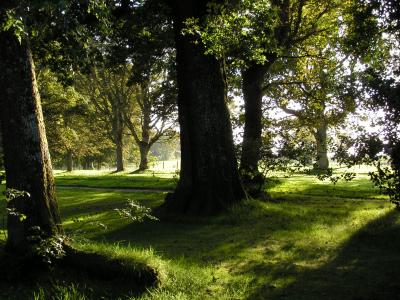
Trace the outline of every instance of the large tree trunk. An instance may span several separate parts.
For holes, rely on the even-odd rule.
[[[36,82],[33,62],[28,43],[23,36],[21,44],[12,32],[0,32],[0,116],[5,158],[6,182],[7,188],[17,189],[23,191],[29,192],[30,197],[18,197],[7,204],[9,208],[14,208],[20,213],[26,215],[26,219],[22,221],[17,216],[9,215],[7,223],[8,233],[7,247],[11,250],[17,252],[25,252],[29,247],[28,237],[32,228],[38,226],[46,236],[51,236],[62,231],[61,222],[56,199],[51,162],[46,137],[39,95]],[[7,3],[0,6],[0,24],[4,19],[4,7]]]
[[[123,134],[122,121],[116,121],[119,123],[115,125],[114,130],[114,141],[116,148],[116,172],[119,172],[124,171],[123,149]]]
[[[122,141],[118,141],[116,145],[116,171],[119,172],[124,171],[123,153],[123,148]]]
[[[148,155],[150,148],[151,147],[147,144],[143,143],[139,145],[140,156],[140,160],[139,171],[144,171],[148,169]]]
[[[198,214],[214,214],[222,211],[241,200],[245,195],[239,179],[236,159],[234,153],[232,132],[228,110],[226,104],[226,83],[223,69],[218,61],[211,56],[206,56],[202,45],[193,43],[193,37],[181,34],[183,23],[188,17],[204,18],[207,10],[207,1],[173,1],[174,24],[177,55],[178,106],[181,142],[181,166],[180,179],[174,193],[166,198],[164,206],[168,211]]]
[[[245,121],[241,160],[240,166],[243,184],[250,196],[255,197],[260,197],[265,196],[262,190],[264,183],[264,176],[258,171],[258,165],[260,158],[262,143],[262,109],[263,83],[266,75],[277,58],[277,53],[265,53],[267,61],[262,64],[258,64],[254,61],[247,69],[242,72],[242,88],[245,105]],[[279,45],[287,47],[286,42],[288,32],[290,28],[288,25],[288,11],[290,2],[287,0],[282,1],[272,1],[271,4],[278,10],[281,23],[276,29],[274,35]]]
[[[151,111],[151,102],[146,99],[146,101],[143,101],[143,107],[142,112],[143,116],[142,133],[142,139],[138,144],[140,152],[140,162],[139,171],[144,171],[148,169],[148,155],[150,148],[150,127],[151,119],[150,115]]]
[[[66,156],[66,162],[67,168],[67,172],[71,172],[73,169],[73,155],[72,150],[68,150]]]
[[[245,106],[245,119],[243,140],[242,145],[241,162],[240,166],[243,171],[258,172],[258,165],[262,143],[262,108],[263,84],[265,76],[276,59],[276,55],[270,55],[269,61],[264,64],[253,64],[242,72],[242,88]]]
[[[242,179],[245,188],[249,195],[253,197],[259,197],[263,196],[262,190],[264,183],[264,176],[259,172],[258,167],[262,145],[262,110],[263,84],[265,77],[270,68],[276,59],[276,55],[270,55],[268,62],[262,64],[253,64],[242,72],[242,88],[245,106],[245,119],[243,140],[242,145],[241,162],[240,166]]]
[[[316,141],[317,155],[316,166],[318,170],[326,171],[329,167],[328,151],[327,142],[327,124],[325,123],[316,128],[316,130],[314,134]]]

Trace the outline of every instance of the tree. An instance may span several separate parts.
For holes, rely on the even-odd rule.
[[[342,123],[346,118],[348,114],[354,112],[356,107],[356,93],[353,89],[351,76],[346,74],[347,69],[344,65],[347,57],[339,59],[340,53],[340,49],[331,49],[331,45],[326,45],[324,51],[316,50],[320,53],[315,57],[309,57],[296,60],[292,68],[288,70],[284,67],[285,71],[277,76],[270,79],[270,85],[266,87],[266,92],[269,98],[273,99],[279,108],[288,114],[297,118],[303,126],[307,127],[310,132],[315,138],[316,150],[316,169],[323,171],[329,169],[328,148],[328,128]],[[314,51],[309,48],[309,53]]]
[[[273,65],[278,62],[290,60],[295,60],[311,54],[304,48],[304,44],[311,39],[314,40],[334,34],[338,30],[337,17],[337,13],[338,7],[336,1],[324,1],[320,2],[304,1],[289,1],[272,1],[272,6],[278,10],[278,24],[275,29],[271,38],[276,46],[272,48],[267,45],[260,45],[265,57],[265,61],[261,61],[250,60],[242,73],[243,82],[242,86],[245,105],[245,128],[243,140],[243,149],[241,163],[241,168],[249,170],[257,170],[259,154],[246,145],[250,145],[255,141],[259,141],[261,136],[261,114],[262,99],[268,87],[268,78],[273,77],[274,70]],[[320,165],[324,168],[327,166],[327,158],[324,153],[326,152],[326,126],[324,122],[320,122],[319,128],[314,134],[317,141],[317,148],[319,148]],[[291,66],[290,62],[287,66]]]
[[[47,131],[47,137],[53,165],[61,168],[65,166],[70,171],[81,162],[87,162],[89,166],[94,160],[98,164],[105,161],[113,151],[113,145],[107,136],[106,130],[103,124],[97,120],[96,114],[82,94],[79,94],[73,86],[65,86],[59,82],[58,77],[48,69],[44,69],[38,72],[38,84],[41,97],[43,113]]]
[[[23,253],[29,248],[29,235],[33,227],[39,227],[46,237],[52,236],[62,232],[61,221],[56,200],[52,168],[47,143],[40,101],[35,75],[35,71],[28,38],[23,31],[23,23],[17,18],[11,18],[11,13],[19,8],[14,1],[3,1],[0,5],[0,24],[10,24],[0,30],[0,70],[0,92],[2,96],[0,102],[0,116],[3,141],[7,188],[16,189],[28,192],[30,196],[21,196],[14,199],[7,204],[9,209],[14,209],[19,213],[25,215],[26,219],[22,221],[17,215],[9,215],[7,223],[8,235],[7,245],[9,249],[16,252]]]
[[[206,55],[204,46],[195,42],[194,37],[187,35],[182,35],[185,21],[191,18],[197,18],[202,25],[207,15],[207,1],[193,0],[189,1],[168,1],[171,7],[174,21],[177,70],[178,98],[178,108],[181,142],[181,169],[179,182],[174,192],[167,197],[163,206],[166,211],[201,214],[212,214],[220,212],[238,202],[244,197],[244,193],[239,178],[233,146],[232,130],[226,103],[226,84],[224,67],[222,63],[212,56]]]
[[[107,40],[105,56],[109,65],[131,65],[126,72],[129,78],[126,84],[131,86],[135,90],[135,95],[132,100],[132,109],[124,111],[125,123],[140,151],[140,163],[138,173],[148,169],[148,154],[152,145],[163,136],[171,133],[171,127],[176,121],[176,97],[175,50],[173,46],[173,37],[172,22],[167,16],[169,10],[162,1],[142,1],[136,4],[125,0],[120,6],[112,8],[112,31]]]
[[[377,172],[370,174],[374,183],[390,196],[391,201],[399,208],[400,204],[400,119],[399,91],[400,87],[398,80],[398,75],[400,71],[399,41],[400,33],[400,5],[398,1],[389,0],[379,1],[360,1],[353,6],[350,21],[349,33],[344,41],[348,52],[357,55],[366,66],[365,71],[360,73],[364,88],[369,97],[366,98],[367,105],[374,109],[381,108],[385,111],[384,130],[387,145],[379,140],[380,150],[389,156],[390,168],[382,168],[378,160],[376,164]],[[374,136],[369,139],[375,141]],[[376,160],[374,156],[370,159]]]
[[[243,0],[234,2],[232,6],[217,8],[223,12],[211,20],[205,30],[200,31],[201,40],[205,45],[208,52],[220,57],[224,57],[231,62],[230,67],[241,70],[242,80],[241,87],[245,105],[243,144],[242,142],[241,168],[243,176],[260,180],[261,177],[258,170],[262,137],[262,100],[265,81],[271,73],[272,68],[276,63],[288,58],[294,59],[309,55],[302,48],[302,44],[311,37],[328,35],[333,31],[338,30],[337,1],[304,1],[300,0],[256,1]],[[249,193],[255,197],[261,196],[261,190],[248,189]],[[198,27],[192,25],[191,32],[198,33]],[[253,180],[246,180],[251,188]]]
[[[125,111],[125,122],[133,137],[140,151],[140,163],[138,171],[144,171],[148,169],[148,156],[150,149],[161,137],[173,134],[172,128],[174,124],[175,94],[174,86],[170,87],[170,83],[167,81],[168,87],[162,79],[155,77],[151,82],[142,80],[142,82],[135,84],[136,92],[134,96],[134,107]]]
[[[116,172],[124,171],[123,141],[125,126],[124,116],[132,107],[132,102],[135,96],[135,87],[127,85],[129,74],[121,68],[111,69],[102,67],[94,68],[90,74],[86,76],[82,76],[76,81],[76,85],[79,91],[88,98],[93,107],[97,113],[97,118],[101,120],[107,129],[109,138],[115,144],[116,158]]]
[[[241,71],[242,81],[242,92],[245,105],[244,120],[244,129],[240,167],[243,173],[247,173],[258,174],[258,166],[262,144],[262,104],[264,80],[266,75],[271,67],[278,58],[277,52],[280,50],[273,48],[289,48],[290,43],[289,34],[290,28],[289,17],[290,1],[272,1],[270,9],[278,9],[277,17],[279,25],[274,28],[266,27],[260,31],[271,39],[265,43],[260,45],[264,57],[261,61],[256,59],[249,59]],[[299,3],[298,11],[303,9],[304,3]],[[257,197],[260,191],[253,191],[253,195]],[[301,16],[296,15],[298,23]],[[260,20],[256,20],[253,24],[257,24]],[[274,40],[272,46],[270,40]],[[259,27],[256,25],[254,29]],[[252,8],[257,10],[257,7]]]

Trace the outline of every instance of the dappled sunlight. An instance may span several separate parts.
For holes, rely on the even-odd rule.
[[[234,274],[252,274],[259,281],[263,278],[265,284],[273,287],[273,289],[285,286],[294,282],[298,275],[306,270],[318,268],[336,257],[335,255],[351,237],[354,233],[358,231],[369,222],[386,214],[390,209],[382,210],[379,208],[371,211],[355,211],[345,217],[339,219],[332,216],[338,224],[326,224],[321,220],[316,219],[314,223],[310,222],[297,230],[288,225],[289,229],[277,229],[273,230],[269,229],[265,234],[265,238],[261,239],[253,240],[251,244],[246,247],[242,244],[237,248],[233,247],[226,249],[226,246],[222,245],[216,250],[210,250],[213,254],[215,251],[224,252],[225,256],[220,253],[217,257],[225,257],[229,258],[222,263],[223,268]],[[297,222],[302,224],[302,220],[292,221],[295,228]],[[252,232],[257,232],[257,229],[253,229]],[[350,229],[348,224],[351,224]]]
[[[374,187],[368,176],[358,175],[356,178],[349,182],[339,181],[335,186],[329,181],[321,181],[316,178],[316,176],[308,175],[295,175],[288,178],[278,178],[281,182],[280,184],[276,185],[270,189],[268,191],[274,194],[278,193],[311,195],[348,198],[359,198],[363,199],[367,198],[376,199],[388,198],[380,194],[378,189]],[[351,196],[348,194],[349,190],[353,190],[354,192]]]
[[[74,171],[70,173],[56,173],[55,180],[56,178],[56,184],[61,186],[65,185],[70,186],[95,187],[120,188],[137,188],[172,189],[176,183],[173,179],[173,174],[169,173],[158,173],[152,172],[141,174],[132,174],[124,172],[115,173],[115,174],[104,173],[104,171],[95,171]]]
[[[202,224],[195,224],[163,221],[134,224],[127,220],[121,220],[113,209],[123,204],[127,197],[126,194],[112,192],[80,191],[61,191],[59,197],[63,214],[69,215],[64,224],[68,232],[72,232],[80,225],[72,220],[80,216],[89,223],[85,228],[85,236],[90,239],[115,241],[126,245],[133,244],[137,247],[145,249],[151,248],[162,257],[169,259],[183,259],[186,264],[192,264],[195,269],[214,265],[215,275],[222,278],[218,284],[214,284],[213,293],[219,293],[220,285],[228,286],[240,278],[242,288],[251,289],[261,286],[263,293],[274,294],[279,290],[295,285],[302,273],[320,268],[336,258],[348,240],[369,222],[381,217],[391,211],[387,203],[371,201],[336,200],[332,202],[320,199],[309,198],[308,201],[288,198],[276,203],[261,203],[245,208],[243,212],[235,212],[232,216],[218,217]],[[131,194],[128,198],[139,199],[143,204],[154,205],[163,198],[162,194]],[[108,228],[101,228],[96,222],[104,223]],[[343,266],[342,270],[349,270],[350,266]],[[161,199],[153,202],[156,195]]]
[[[370,291],[369,288],[375,289],[377,281],[390,286],[391,278],[386,271],[388,267],[393,271],[393,263],[400,265],[400,258],[393,259],[393,256],[385,257],[376,247],[383,249],[390,243],[398,250],[400,243],[396,240],[391,239],[400,234],[399,217],[398,212],[391,209],[387,209],[377,215],[370,214],[369,219],[365,214],[359,224],[350,229],[353,232],[335,243],[334,248],[327,252],[322,240],[315,252],[320,252],[319,257],[323,257],[327,253],[331,254],[327,258],[308,261],[299,261],[287,255],[280,257],[278,265],[269,269],[268,273],[274,273],[269,284],[275,284],[277,274],[286,279],[288,265],[295,265],[294,270],[296,280],[291,283],[287,283],[281,286],[276,284],[277,289],[267,291],[261,288],[256,293],[251,295],[248,299],[262,299],[266,297],[273,299],[284,297],[300,299],[318,299],[326,295],[334,296],[337,298],[352,299],[357,296],[363,298],[359,295],[368,295],[372,292],[377,299],[394,299],[387,296],[400,291],[399,289],[394,291],[386,288],[386,291],[376,290]],[[371,258],[373,251],[380,254]],[[366,282],[375,281],[370,287]],[[374,239],[371,235],[371,231],[376,234]],[[298,258],[305,257],[303,252]],[[360,274],[355,278],[353,273]],[[250,266],[254,271],[256,266]],[[367,274],[376,274],[371,277]],[[350,281],[346,282],[348,276]],[[377,267],[379,271],[376,275]],[[380,241],[375,238],[379,237]],[[282,262],[285,262],[283,267]]]
[[[165,266],[168,272],[167,283],[186,294],[188,286],[195,286],[203,295],[207,295],[211,298],[228,299],[235,296],[240,299],[245,295],[252,295],[247,299],[275,299],[279,298],[298,299],[318,299],[328,288],[331,295],[335,295],[335,289],[330,286],[330,281],[346,285],[337,276],[351,276],[355,273],[363,274],[369,271],[362,267],[363,260],[373,253],[383,253],[371,244],[366,244],[366,239],[375,240],[391,226],[398,227],[400,223],[399,217],[387,220],[392,211],[391,205],[387,201],[361,199],[357,200],[313,195],[280,193],[276,192],[274,200],[269,202],[248,201],[234,208],[229,213],[215,217],[169,221],[153,221],[147,220],[142,223],[134,223],[129,219],[122,219],[114,209],[123,207],[128,199],[136,200],[143,205],[154,207],[162,203],[166,193],[131,193],[120,191],[84,190],[72,190],[61,189],[57,191],[65,232],[72,238],[89,246],[94,243],[103,242],[105,248],[117,245],[129,255],[130,251],[151,250]],[[394,261],[392,251],[386,263]],[[366,264],[376,264],[378,259],[374,258]],[[170,278],[168,276],[179,276],[179,282]],[[346,195],[352,195],[351,189],[358,187],[350,187]],[[311,184],[308,178],[301,182]],[[164,289],[162,294],[169,294]]]
[[[247,216],[237,215],[237,221],[230,224],[234,215],[215,219],[200,225],[176,222],[148,222],[141,224],[128,224],[120,226],[113,231],[107,232],[105,238],[116,241],[121,240],[132,243],[140,247],[151,247],[163,257],[170,259],[180,258],[203,265],[213,265],[232,280],[234,276],[245,276],[247,282],[257,278],[257,282],[264,280],[276,289],[291,284],[296,281],[298,274],[307,270],[317,268],[327,263],[334,258],[335,254],[350,237],[370,221],[383,215],[390,209],[387,204],[383,210],[382,204],[375,201],[363,201],[355,202],[340,200],[334,204],[322,200],[314,201],[304,201],[288,201],[280,203],[261,203],[247,209]],[[253,287],[258,284],[253,283]]]

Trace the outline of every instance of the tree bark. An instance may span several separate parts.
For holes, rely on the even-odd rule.
[[[72,150],[68,150],[67,152],[66,159],[67,168],[67,172],[72,172],[73,168],[73,155]]]
[[[150,126],[151,120],[150,116],[151,112],[151,102],[150,100],[146,98],[143,102],[142,114],[143,116],[142,131],[141,133],[142,137],[141,142],[140,140],[138,144],[140,153],[140,160],[139,171],[144,171],[148,169],[148,155],[150,148]],[[144,90],[143,88],[142,91]]]
[[[315,132],[314,133],[315,138],[316,142],[317,154],[316,166],[318,170],[326,171],[329,167],[328,151],[327,142],[327,127],[328,127],[326,123],[323,123],[323,124],[317,127]]]
[[[122,141],[118,141],[116,145],[116,171],[119,172],[124,171],[123,153],[123,148]]]
[[[148,169],[148,155],[150,148],[148,144],[144,144],[144,143],[139,145],[140,156],[140,160],[139,171],[144,171]]]
[[[181,164],[180,179],[174,193],[167,196],[164,207],[167,211],[184,213],[209,215],[219,213],[242,199],[245,195],[239,178],[236,159],[234,153],[232,131],[228,110],[226,104],[226,83],[224,70],[221,65],[214,57],[205,55],[203,46],[199,43],[195,44],[192,36],[182,35],[183,22],[190,17],[199,18],[201,22],[207,12],[207,1],[173,1],[174,25],[177,56],[178,107],[181,141]]]
[[[264,182],[264,176],[258,171],[258,164],[260,159],[262,144],[262,112],[263,84],[266,75],[276,59],[276,55],[270,55],[268,62],[261,64],[256,64],[254,63],[242,72],[242,88],[245,106],[245,119],[240,168],[244,187],[251,197],[258,197],[262,196],[262,190]]]
[[[9,215],[7,222],[8,235],[7,248],[15,252],[25,252],[29,247],[28,237],[32,228],[38,226],[47,237],[62,232],[61,221],[55,194],[54,180],[52,171],[39,95],[36,82],[33,62],[28,42],[23,36],[21,44],[13,33],[9,32],[0,32],[0,117],[3,142],[7,189],[11,188],[29,192],[30,197],[19,197],[7,203],[8,208],[14,208],[20,213],[26,215],[26,219],[22,221],[16,216]],[[8,1],[0,5],[0,24],[4,19],[5,6],[12,1]]]
[[[262,108],[263,86],[264,78],[270,67],[273,63],[275,59],[271,57],[269,61],[263,65],[257,64],[252,65],[242,72],[242,88],[245,106],[245,119],[240,168],[244,171],[249,172],[258,172],[258,165],[262,143]]]
[[[124,171],[123,149],[123,130],[122,121],[120,120],[116,120],[114,126],[113,130],[114,132],[114,141],[116,148],[116,172],[119,172]]]

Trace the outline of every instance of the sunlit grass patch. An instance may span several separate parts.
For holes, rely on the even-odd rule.
[[[356,178],[349,182],[344,181],[340,181],[335,185],[328,180],[324,181],[319,180],[316,176],[310,175],[294,175],[290,177],[283,177],[285,176],[276,177],[277,181],[270,186],[267,190],[273,195],[289,194],[310,195],[330,197],[371,199],[387,199],[387,196],[381,195],[378,188],[374,187],[373,183],[369,180],[369,176],[365,174],[357,174]]]
[[[56,185],[78,186],[87,187],[97,187],[120,188],[136,188],[159,189],[171,189],[175,186],[176,181],[173,177],[175,173],[149,171],[144,173],[136,174],[125,172],[113,173],[109,171],[84,171],[78,170],[80,171],[66,172],[55,172]]]

